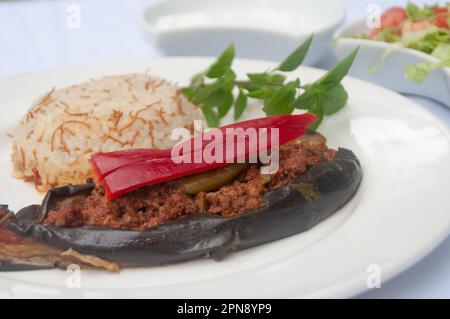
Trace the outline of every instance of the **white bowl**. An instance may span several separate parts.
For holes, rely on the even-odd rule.
[[[391,52],[386,58],[380,69],[376,71],[368,70],[375,65],[380,65],[383,54],[393,45],[383,42],[351,38],[353,36],[368,32],[369,30],[364,21],[359,21],[339,29],[335,34],[336,41],[334,47],[335,54],[338,59],[341,59],[357,46],[360,46],[360,51],[349,74],[351,75],[372,82],[392,90],[402,93],[424,96],[433,99],[450,106],[450,68],[441,68],[431,71],[424,82],[418,84],[406,78],[404,74],[404,70],[407,65],[425,62],[437,63],[439,60],[429,55],[416,50],[402,48]]]
[[[326,51],[336,29],[345,19],[345,8],[340,0],[323,0],[307,1],[285,0],[274,1],[260,0],[234,0],[220,1],[198,0],[166,0],[154,3],[145,9],[141,17],[141,26],[147,39],[158,46],[166,55],[199,56],[216,56],[231,42],[235,44],[237,56],[245,58],[253,58],[278,61],[285,57],[310,35],[314,34],[315,38],[310,52],[305,62],[306,65],[316,64]]]

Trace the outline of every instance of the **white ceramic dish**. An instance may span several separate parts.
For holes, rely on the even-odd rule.
[[[188,6],[185,0],[163,0],[150,5],[144,10],[140,20],[142,29],[147,39],[161,48],[165,54],[179,56],[216,56],[232,41],[238,49],[237,53],[238,57],[279,61],[286,56],[310,35],[314,33],[315,39],[305,65],[316,64],[327,50],[334,31],[343,21],[345,17],[345,8],[340,0],[325,0],[305,1],[285,0],[277,1],[255,0],[230,0],[224,1],[190,0]]]
[[[424,83],[418,84],[405,78],[404,71],[406,65],[427,62],[435,63],[440,61],[429,55],[416,50],[408,49],[402,49],[396,50],[389,54],[385,60],[382,67],[377,72],[369,72],[370,67],[381,64],[383,54],[388,50],[391,45],[386,43],[368,40],[349,38],[353,36],[368,32],[369,30],[366,25],[365,21],[359,21],[339,29],[335,34],[336,42],[334,48],[335,53],[338,59],[341,59],[357,46],[360,46],[360,52],[350,72],[350,75],[372,82],[395,91],[402,93],[424,96],[438,101],[450,107],[450,68],[441,68],[431,71]]]
[[[332,147],[342,146],[352,149],[360,158],[364,173],[363,182],[356,196],[338,212],[308,232],[252,249],[235,253],[221,262],[202,260],[161,267],[123,270],[118,274],[96,271],[81,271],[81,289],[70,289],[65,286],[71,275],[60,270],[0,273],[0,297],[156,297],[160,298],[263,297],[271,298],[286,297],[349,297],[366,290],[367,268],[374,263],[380,267],[382,283],[416,262],[442,241],[450,231],[450,203],[447,199],[450,186],[450,131],[433,116],[402,96],[369,83],[348,77],[344,82],[349,92],[350,98],[348,106],[325,121],[322,130]],[[11,178],[10,140],[4,135],[12,130],[33,99],[53,86],[60,87],[104,75],[149,71],[182,84],[186,83],[192,74],[206,67],[212,60],[201,58],[166,58],[155,60],[124,62],[64,69],[31,74],[0,81],[0,92],[2,107],[0,122],[0,201],[11,205],[14,210],[41,200],[31,185]],[[246,72],[264,70],[275,65],[265,62],[238,60],[235,64],[238,75],[243,76]],[[320,77],[324,71],[302,66],[296,73],[306,83]],[[261,116],[260,105],[246,111],[245,118]]]

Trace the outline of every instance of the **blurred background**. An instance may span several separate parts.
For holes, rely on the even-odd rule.
[[[183,52],[167,46],[165,51],[158,48],[159,43],[150,30],[142,26],[143,11],[150,5],[155,4],[156,0],[114,0],[44,1],[38,0],[0,1],[0,79],[24,73],[58,67],[128,59],[145,59]],[[376,289],[364,294],[361,298],[450,298],[450,239],[446,240],[436,251],[411,269],[389,282],[383,284],[381,289]],[[276,21],[261,21],[267,33],[285,28],[287,33],[296,28],[313,23],[323,24],[323,29],[332,28],[324,37],[328,46],[331,36],[338,24],[350,22],[367,17],[369,5],[376,4],[383,9],[396,5],[406,5],[407,0],[341,0],[344,7],[341,22],[339,9],[331,8],[320,8],[331,13],[330,21],[335,17],[338,23],[327,25],[327,21],[314,21],[314,16],[307,16],[302,20],[285,21],[282,17]],[[273,34],[271,43],[250,34],[246,37],[241,33],[244,40],[251,39],[253,47],[259,45],[267,51],[260,49],[248,50],[237,44],[238,57],[275,59],[290,51],[289,45],[281,41],[282,34]],[[210,50],[193,44],[196,55],[214,55],[220,52],[218,47],[229,40],[223,38],[223,33],[217,32],[215,37],[199,36],[200,38],[189,38],[189,41],[206,41]],[[409,97],[438,116],[450,126],[450,113],[444,105],[419,97]],[[328,68],[336,62],[328,47],[316,47],[319,58],[307,62],[322,68]],[[226,10],[237,1],[209,0]],[[188,10],[194,3],[189,0],[183,0],[179,11]],[[264,0],[267,5],[281,6],[286,1]],[[194,23],[205,17],[190,16],[187,22]],[[425,1],[414,0],[416,4],[435,4],[437,0]],[[168,20],[159,27],[173,26],[174,21]],[[214,22],[214,17],[206,18],[205,23]],[[189,47],[189,43],[184,43],[181,48]],[[251,6],[246,3],[246,10],[251,10]],[[305,4],[313,1],[297,1]],[[300,33],[307,34],[307,28]],[[233,21],[221,21],[225,23],[233,23]],[[185,36],[178,41],[186,41]],[[251,20],[242,23],[252,24]],[[179,27],[183,29],[183,23]]]
[[[163,52],[147,42],[139,22],[144,9],[149,5],[157,2],[157,0],[131,0],[127,1],[115,0],[82,0],[76,1],[54,0],[47,1],[37,0],[22,0],[18,1],[0,1],[0,52],[2,58],[0,62],[0,79],[17,74],[62,66],[82,64],[134,58],[151,58],[161,56]],[[346,22],[367,17],[368,4],[377,4],[382,8],[386,8],[395,4],[406,4],[407,1],[379,0],[343,0],[346,10]],[[289,50],[269,43],[261,43],[272,52],[281,50],[280,57]],[[281,6],[280,1],[272,0],[265,0],[266,3],[273,3],[276,7]],[[183,0],[184,6],[189,8],[190,0]],[[433,3],[437,1],[416,1],[416,3]],[[267,21],[266,26],[275,28],[271,21]],[[331,62],[326,59],[322,64],[326,66]],[[212,2],[229,3],[224,0],[217,0]],[[238,56],[242,50],[236,44]],[[262,55],[254,50],[255,58]],[[329,12],[330,7],[321,9]],[[199,51],[198,55],[208,55],[206,54]]]

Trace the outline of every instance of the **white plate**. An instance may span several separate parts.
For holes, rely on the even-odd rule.
[[[417,50],[403,48],[392,51],[386,58],[380,69],[375,72],[368,71],[372,67],[378,65],[382,62],[383,56],[388,50],[392,49],[392,45],[383,42],[351,38],[353,36],[369,32],[365,21],[359,21],[339,29],[335,34],[336,42],[334,46],[334,50],[336,55],[339,60],[343,58],[356,47],[360,45],[360,51],[350,72],[350,75],[369,81],[398,92],[423,96],[436,100],[450,107],[450,68],[439,68],[431,71],[425,81],[419,84],[407,79],[404,74],[404,70],[407,65],[420,63],[424,62],[429,63],[438,63],[438,59]]]
[[[175,297],[183,298],[212,297],[349,297],[366,290],[367,266],[374,264],[380,266],[382,283],[416,262],[443,240],[450,231],[450,203],[447,198],[450,187],[450,131],[430,114],[400,95],[359,80],[348,78],[344,81],[351,97],[348,106],[324,122],[323,129],[332,147],[344,146],[353,150],[361,160],[364,172],[363,182],[356,196],[340,211],[308,232],[245,251],[238,252],[221,262],[202,260],[162,267],[123,270],[118,274],[96,271],[82,271],[81,276],[82,289],[69,289],[66,285],[69,274],[60,270],[0,273],[0,296],[29,297]],[[156,60],[125,62],[57,70],[21,76],[0,81],[2,112],[0,119],[0,182],[1,202],[8,203],[15,209],[40,201],[32,186],[10,178],[10,142],[4,135],[9,132],[34,98],[54,86],[59,87],[105,75],[150,70],[154,73],[183,84],[196,72],[205,68],[211,60],[199,58],[168,58]],[[239,59],[234,65],[239,75],[272,67],[269,63]],[[303,67],[297,73],[305,83],[320,77],[324,71]],[[259,116],[255,109],[251,109],[245,117]]]
[[[141,15],[140,24],[145,36],[149,41],[162,49],[166,55],[183,56],[217,56],[230,42],[234,43],[237,49],[236,55],[243,58],[249,58],[280,61],[290,53],[312,33],[315,37],[310,52],[305,62],[306,65],[316,64],[328,49],[335,29],[342,24],[345,17],[345,8],[341,0],[323,0],[307,1],[285,0],[274,1],[258,0],[230,0],[224,1],[190,0],[188,7],[185,0],[166,0],[153,3],[146,8]]]

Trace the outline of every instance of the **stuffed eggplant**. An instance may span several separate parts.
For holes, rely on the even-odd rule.
[[[220,260],[230,252],[249,248],[306,231],[332,214],[350,200],[357,190],[362,177],[361,165],[352,151],[341,148],[336,151],[327,148],[325,138],[317,133],[305,135],[301,138],[280,147],[280,168],[276,174],[267,176],[259,173],[258,164],[236,164],[213,171],[161,184],[144,187],[112,200],[106,200],[102,186],[91,184],[58,188],[49,191],[42,204],[27,207],[14,214],[5,206],[0,206],[0,271],[33,269],[63,268],[70,264],[116,271],[125,267],[149,266],[180,262],[202,257],[209,257]]]

